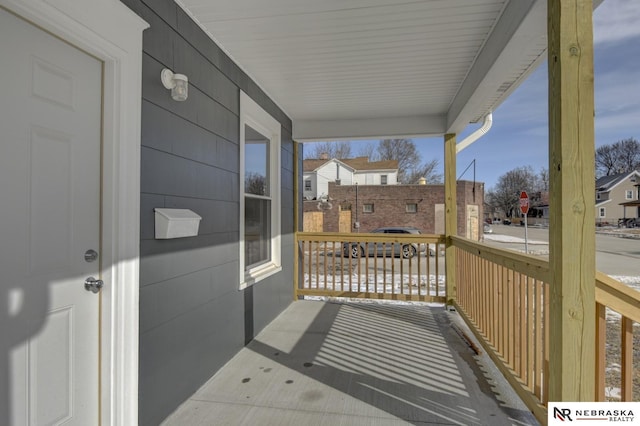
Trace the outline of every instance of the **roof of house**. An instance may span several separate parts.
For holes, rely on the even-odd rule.
[[[351,159],[305,159],[303,162],[303,172],[310,172],[318,169],[327,163],[334,161],[338,161],[357,171],[391,170],[398,170],[398,160],[388,160],[371,162],[367,157],[358,157]]]
[[[633,171],[628,173],[615,174],[615,175],[604,176],[596,180],[595,186],[597,191],[610,191],[614,187],[623,181],[628,177],[633,174],[635,174],[640,177],[640,173],[637,171]]]

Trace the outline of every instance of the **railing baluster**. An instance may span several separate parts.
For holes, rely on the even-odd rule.
[[[327,253],[327,243],[325,240],[323,243],[322,241],[323,259],[324,257],[323,263],[324,281],[323,286],[326,291],[327,288],[327,275],[328,277],[327,270],[327,264],[328,260]]]
[[[621,390],[621,401],[633,401],[633,324],[632,320],[622,315],[621,320],[621,379],[622,383]]]
[[[394,243],[392,241],[391,244],[391,266],[392,264],[391,273],[391,293],[395,295],[395,263],[393,260],[395,249]]]
[[[336,249],[336,242],[332,240],[331,245],[331,290],[335,292],[336,286],[336,275],[337,277],[336,268],[336,258],[337,254]]]
[[[541,387],[543,371],[543,344],[544,340],[542,330],[543,332],[542,309],[542,291],[544,283],[536,280],[535,291],[535,340],[536,344],[534,376],[534,393],[541,401],[542,393],[542,389]]]
[[[527,350],[526,349],[527,338],[526,321],[526,279],[523,274],[518,273],[518,280],[517,284],[518,290],[518,295],[519,299],[517,304],[518,308],[519,318],[517,318],[518,324],[519,322],[518,341],[519,345],[516,350],[519,361],[517,367],[519,377],[524,380],[526,377]]]
[[[550,290],[549,285],[545,283],[544,288],[543,317],[543,330],[544,342],[543,349],[544,353],[543,366],[543,384],[542,402],[545,406],[548,404],[549,384],[549,349],[549,329],[550,325],[549,318],[549,308],[550,300],[549,296]]]
[[[373,260],[374,265],[373,267],[374,273],[373,271],[374,276],[373,280],[374,288],[376,284],[378,279],[378,258],[379,254],[377,250],[378,245],[376,244],[374,251],[375,252]],[[369,292],[370,291],[368,285],[367,288],[367,292]]]
[[[535,280],[527,276],[527,337],[527,367],[526,371],[527,375],[527,385],[532,391],[534,388],[534,380],[535,348],[536,348],[535,341],[535,327],[534,312],[535,300],[534,296]]]
[[[606,365],[606,306],[596,302],[596,351],[595,355],[596,367],[596,401],[605,401],[605,390],[606,384],[605,379],[606,375],[605,371]]]

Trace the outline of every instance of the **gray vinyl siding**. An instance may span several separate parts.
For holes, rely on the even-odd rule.
[[[230,60],[172,0],[121,0],[150,24],[150,28],[144,31],[140,218],[140,334],[139,419],[141,425],[156,425],[205,382],[293,300],[294,162],[302,160],[294,158],[290,120],[237,65]],[[282,124],[281,178],[282,228],[282,272],[243,291],[239,291],[239,97],[240,90],[244,91]],[[198,237],[167,240],[154,240],[154,207],[188,208],[202,216]],[[160,81],[160,72],[165,67],[189,77],[189,99],[185,102],[174,102]]]

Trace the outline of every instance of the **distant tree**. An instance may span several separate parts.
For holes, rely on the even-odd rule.
[[[398,161],[398,180],[402,183],[411,183],[407,181],[411,172],[420,166],[420,156],[412,139],[386,139],[380,141],[377,147],[377,157],[379,161],[390,160],[394,160]]]
[[[536,174],[531,166],[523,166],[512,170],[500,176],[496,185],[486,194],[487,202],[493,206],[502,209],[508,217],[519,216],[519,197],[522,190],[532,194],[538,191],[541,185],[539,175]]]
[[[622,173],[627,173],[640,168],[640,144],[635,138],[629,138],[608,145],[604,145],[597,148],[595,154],[595,158],[596,176],[599,177]]]
[[[536,189],[540,191],[541,192],[548,192],[549,190],[549,169],[545,167],[542,167],[538,175],[539,179],[539,188]]]
[[[595,155],[596,175],[599,176],[608,176],[616,173],[616,166],[615,151],[612,145],[604,145],[596,149]]]
[[[430,184],[442,183],[443,174],[438,171],[439,162],[436,158],[430,161],[423,164],[417,168],[411,171],[407,178],[407,183],[418,183],[419,179],[424,177],[429,185]]]
[[[334,142],[316,142],[312,144],[305,145],[305,148],[309,145],[310,150],[305,149],[304,158],[307,159],[320,159],[325,157],[328,159],[336,158],[337,159],[342,159],[351,158],[351,146],[350,142],[340,141]]]
[[[362,146],[358,151],[358,157],[366,157],[371,161],[375,161],[376,155],[376,148],[375,144],[371,143],[367,143],[367,144]]]
[[[442,175],[437,172],[438,160],[433,160],[427,163],[421,164],[421,156],[417,149],[412,139],[386,139],[379,141],[374,157],[376,161],[390,160],[394,160],[398,161],[398,182],[406,184],[411,184],[416,183],[420,177],[424,177],[428,183],[441,183]]]
[[[245,174],[245,193],[253,194],[258,195],[266,195],[266,177],[262,174],[250,172]]]

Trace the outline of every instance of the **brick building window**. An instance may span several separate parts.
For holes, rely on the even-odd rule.
[[[373,213],[374,211],[374,205],[372,204],[364,204],[363,207],[363,212],[366,213]]]
[[[417,213],[417,203],[408,203],[405,205],[405,209],[406,213]]]

